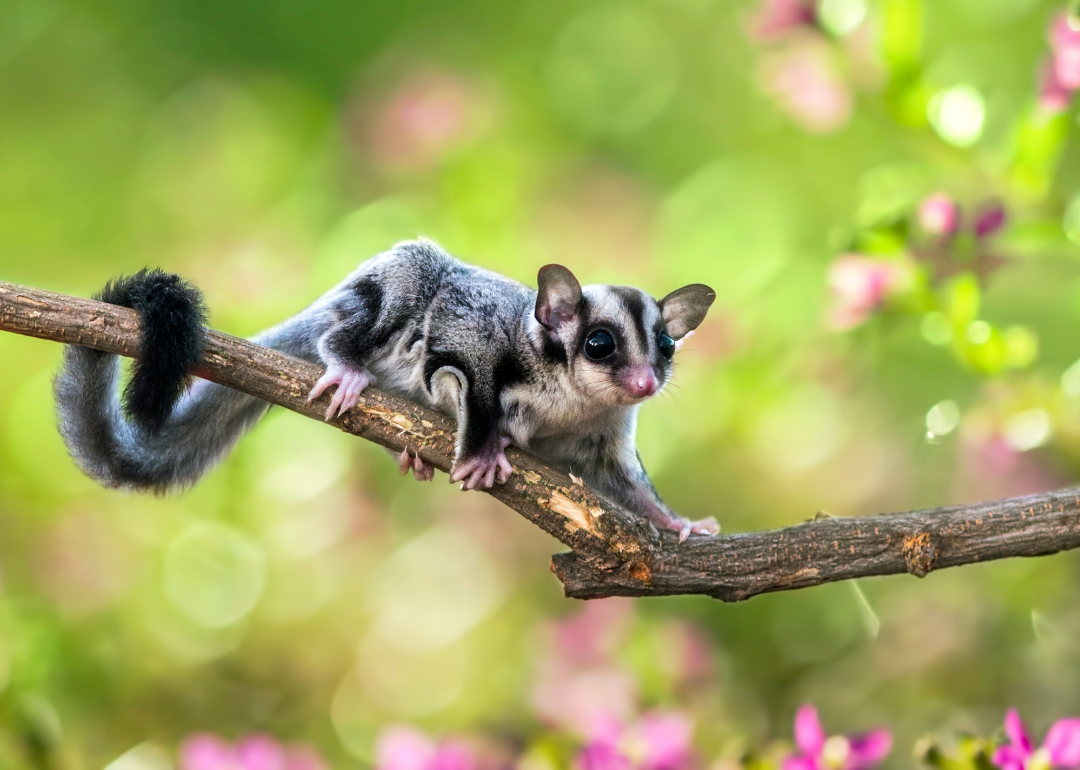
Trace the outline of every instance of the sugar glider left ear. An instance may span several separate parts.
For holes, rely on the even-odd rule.
[[[668,336],[677,341],[698,327],[704,319],[716,296],[711,288],[702,284],[693,284],[675,290],[660,300],[659,305]]]
[[[550,330],[556,330],[561,325],[576,319],[580,309],[582,298],[581,287],[575,276],[565,267],[555,264],[549,264],[540,269],[538,275],[538,292],[535,309],[535,316],[538,322]]]

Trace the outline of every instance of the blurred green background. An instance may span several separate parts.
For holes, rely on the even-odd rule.
[[[727,532],[789,525],[822,511],[853,516],[1065,487],[1080,466],[1080,281],[1080,135],[1073,112],[1039,107],[1039,73],[1057,3],[1033,0],[825,0],[809,21],[767,29],[786,4],[707,0],[378,2],[371,0],[3,0],[0,4],[0,279],[86,296],[110,278],[151,264],[183,274],[204,289],[216,329],[251,335],[305,306],[367,256],[422,233],[467,260],[532,283],[539,265],[560,261],[586,282],[634,283],[659,296],[690,281],[713,285],[719,298],[704,326],[679,354],[675,387],[643,408],[637,443],[661,495],[688,517],[717,516]],[[212,475],[184,494],[159,499],[98,489],[69,460],[56,430],[50,384],[62,351],[56,344],[0,333],[0,768],[101,768],[146,741],[171,756],[183,736],[206,730],[231,738],[258,730],[315,746],[333,768],[369,766],[376,734],[392,722],[476,737],[507,763],[550,733],[540,693],[556,649],[551,622],[583,608],[563,597],[546,559],[561,547],[485,496],[401,479],[381,449],[275,410]],[[738,606],[689,596],[621,605],[612,665],[632,682],[635,707],[668,706],[692,713],[703,765],[788,735],[795,706],[813,700],[833,732],[891,725],[897,738],[890,766],[909,766],[915,738],[933,731],[993,732],[1008,705],[1017,705],[1038,729],[1080,708],[1078,559],[1069,554],[761,596]],[[968,232],[937,253],[917,224],[919,201],[941,190],[968,212],[995,201],[1008,215],[991,248]],[[846,252],[904,272],[879,296],[853,298],[830,277]],[[854,322],[829,321],[841,302],[857,304]]]

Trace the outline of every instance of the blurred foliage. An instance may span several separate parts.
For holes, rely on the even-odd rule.
[[[1066,485],[1080,472],[1080,146],[1067,64],[1074,43],[1052,0],[676,0],[375,3],[338,0],[4,0],[0,23],[0,278],[81,295],[149,263],[184,274],[205,289],[215,328],[249,335],[302,308],[368,255],[422,232],[466,259],[529,282],[540,265],[558,260],[589,282],[631,282],[659,295],[690,281],[714,285],[719,298],[707,322],[679,354],[676,383],[642,411],[638,445],[660,491],[681,512],[717,516],[727,532],[795,524],[821,510],[842,516],[1003,496]],[[785,752],[795,706],[811,699],[837,730],[891,726],[896,746],[886,765],[908,767],[920,736],[992,735],[1007,705],[1016,703],[1038,728],[1080,708],[1074,554],[765,596],[735,607],[691,597],[633,603],[588,633],[623,624],[601,662],[575,667],[551,620],[581,611],[562,597],[545,559],[560,547],[484,496],[400,481],[384,452],[292,415],[273,412],[212,476],[175,498],[140,497],[97,488],[76,471],[56,433],[50,386],[60,346],[3,334],[0,341],[0,768],[168,768],[183,737],[210,731],[232,742],[255,731],[315,747],[333,767],[367,767],[386,726],[406,721],[432,736],[481,735],[491,763],[542,769],[572,762],[578,701],[620,704],[629,731],[647,731],[650,709],[676,709],[694,723],[698,763],[772,768]],[[985,766],[988,748],[947,737],[919,755],[947,770]],[[978,223],[996,209],[1002,220],[984,233]]]

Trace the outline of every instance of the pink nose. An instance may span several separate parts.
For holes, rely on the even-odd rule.
[[[652,396],[657,392],[659,385],[657,378],[651,369],[640,369],[629,372],[624,382],[626,390],[635,398],[643,398]]]

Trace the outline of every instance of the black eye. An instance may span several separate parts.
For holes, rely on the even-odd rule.
[[[596,330],[588,334],[584,346],[584,351],[587,357],[592,360],[602,360],[614,354],[616,347],[615,341],[610,333],[604,330]]]
[[[676,348],[674,340],[665,333],[660,333],[658,340],[658,345],[661,355],[666,359],[671,360],[674,354]]]

